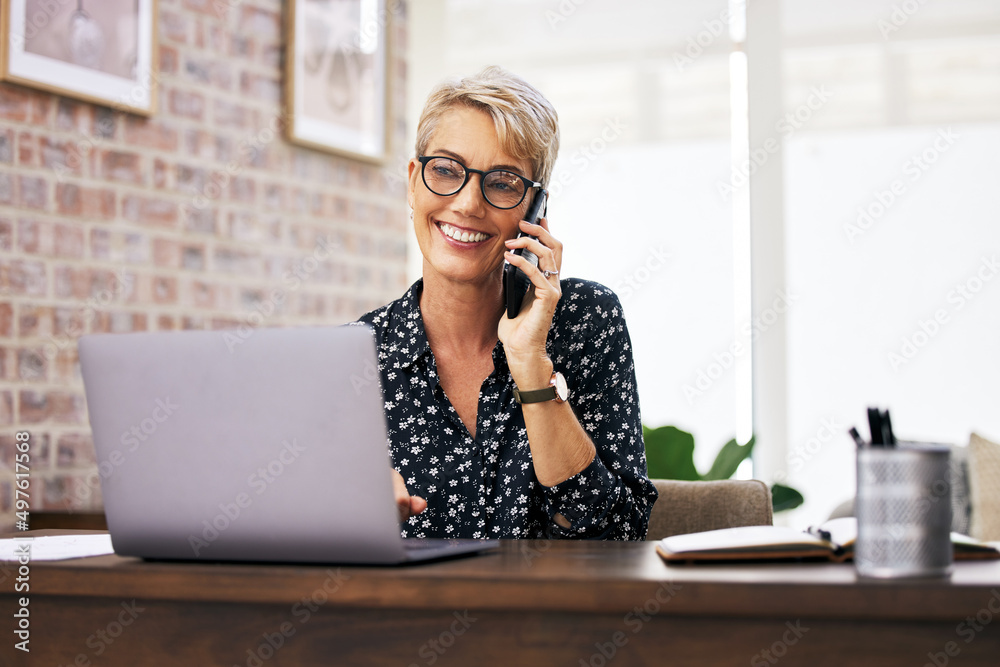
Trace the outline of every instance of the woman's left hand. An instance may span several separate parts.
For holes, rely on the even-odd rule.
[[[548,333],[556,307],[561,296],[560,275],[563,245],[548,231],[548,224],[546,218],[540,218],[537,225],[522,220],[519,224],[520,230],[529,236],[507,240],[506,261],[522,270],[531,282],[533,289],[529,289],[526,299],[517,317],[509,319],[504,312],[498,326],[498,336],[503,344],[509,367],[517,383],[521,369],[537,370],[536,374],[547,383],[551,372],[551,365],[547,358],[545,346]],[[538,267],[534,266],[525,259],[512,253],[516,248],[525,248],[539,258]]]

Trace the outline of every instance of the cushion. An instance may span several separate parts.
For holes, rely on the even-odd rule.
[[[950,469],[952,512],[952,523],[951,530],[966,535],[970,535],[970,529],[972,505],[969,485],[968,462],[969,452],[967,446],[951,446],[950,459]]]
[[[770,488],[759,480],[684,481],[653,479],[659,495],[652,509],[646,540],[656,540],[673,535],[749,525],[771,525],[773,519]]]
[[[1000,541],[1000,445],[973,433],[970,438],[969,453],[969,481],[972,509],[970,536],[985,541]]]

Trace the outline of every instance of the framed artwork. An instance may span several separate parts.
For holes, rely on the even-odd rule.
[[[0,79],[144,115],[150,115],[155,111],[156,93],[156,30],[157,0],[4,0],[0,24]]]
[[[315,148],[379,163],[385,158],[387,142],[387,78],[389,17],[384,0],[290,0],[288,4],[285,107],[287,135],[290,141]]]

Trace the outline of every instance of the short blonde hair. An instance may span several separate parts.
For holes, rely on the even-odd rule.
[[[558,153],[559,143],[558,116],[553,106],[538,90],[519,77],[497,66],[489,66],[474,76],[445,81],[436,87],[428,96],[417,127],[416,154],[424,155],[439,120],[451,107],[462,105],[483,111],[492,117],[498,140],[504,152],[517,159],[527,159],[531,165],[533,179],[547,185]]]

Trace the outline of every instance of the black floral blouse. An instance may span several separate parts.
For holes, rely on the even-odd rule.
[[[547,351],[556,368],[566,376],[571,392],[569,400],[580,422],[597,447],[597,456],[585,470],[553,487],[544,487],[535,478],[522,410],[513,395],[514,385],[500,341],[493,350],[494,371],[482,382],[478,404],[476,438],[472,438],[440,386],[434,357],[427,340],[419,306],[422,283],[420,279],[399,299],[365,315],[357,322],[369,324],[375,331],[393,467],[400,472],[410,493],[425,498],[429,507],[422,513],[410,518],[401,531],[404,537],[527,538],[549,537],[643,540],[656,491],[647,476],[631,344],[619,300],[610,289],[589,281],[566,278],[546,343]],[[552,520],[560,512],[572,525],[565,529]]]

